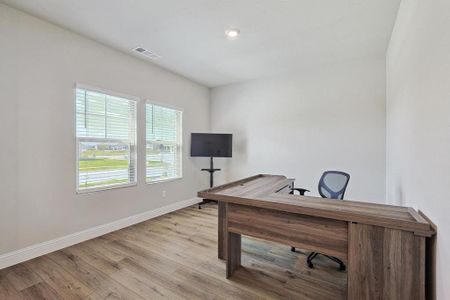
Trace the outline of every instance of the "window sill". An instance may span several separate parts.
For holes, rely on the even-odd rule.
[[[163,183],[174,181],[177,181],[183,179],[182,175],[181,177],[172,178],[159,180],[155,181],[146,181],[146,184],[150,185],[154,184]]]
[[[115,189],[120,189],[124,188],[133,187],[137,186],[137,181],[136,183],[126,184],[114,185],[102,187],[85,189],[76,191],[76,194],[86,194],[98,192],[107,191]]]

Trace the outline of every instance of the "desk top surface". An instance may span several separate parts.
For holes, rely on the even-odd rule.
[[[260,174],[203,191],[199,192],[198,196],[202,198],[244,205],[270,209],[313,216],[328,218],[391,228],[414,232],[419,235],[428,236],[435,234],[435,229],[433,224],[421,213],[410,207],[406,207],[371,203],[367,202],[329,199],[308,196],[304,196],[281,193],[276,192],[282,189],[295,180],[279,175],[266,175]]]

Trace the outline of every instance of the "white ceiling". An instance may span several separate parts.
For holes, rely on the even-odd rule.
[[[154,63],[211,87],[291,71],[316,65],[371,56],[383,56],[386,50],[397,12],[400,0],[4,0],[5,3],[123,51],[130,53],[132,48],[142,46],[163,56]],[[236,40],[230,41],[225,38],[224,32],[229,26],[241,29],[241,36]]]

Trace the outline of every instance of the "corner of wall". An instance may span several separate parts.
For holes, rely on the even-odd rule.
[[[209,107],[208,108],[208,126],[210,133],[212,130],[212,97],[213,88],[208,87],[208,96],[209,100],[208,103]]]

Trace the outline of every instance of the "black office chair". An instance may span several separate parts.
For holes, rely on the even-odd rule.
[[[322,174],[319,182],[318,187],[319,194],[324,198],[337,199],[342,200],[344,196],[350,177],[351,176],[347,173],[339,171],[327,171]],[[312,260],[321,253],[313,252],[308,255],[307,260],[307,264],[309,268],[313,268]],[[335,257],[324,255],[328,258],[338,263],[342,271],[346,269],[345,264],[339,259]],[[300,195],[304,195],[305,192],[309,192],[309,190],[298,188],[293,188],[290,193],[293,194],[296,190]],[[291,251],[295,252],[295,247],[291,247]]]

